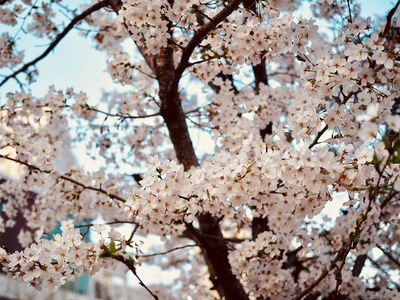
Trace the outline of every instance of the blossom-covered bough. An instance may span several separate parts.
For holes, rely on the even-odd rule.
[[[361,18],[359,5],[353,0],[319,0],[308,3],[315,18],[294,17],[302,1],[198,0],[124,0],[82,1],[82,6],[74,7],[66,1],[2,0],[0,8],[0,22],[19,29],[17,34],[1,33],[0,42],[1,89],[5,89],[10,81],[17,81],[21,90],[9,92],[1,104],[1,150],[0,158],[21,165],[24,173],[20,182],[6,181],[0,185],[2,208],[1,231],[12,230],[17,211],[22,212],[31,231],[17,233],[24,251],[12,253],[0,248],[0,260],[4,271],[15,279],[53,290],[85,273],[94,274],[101,269],[123,263],[155,299],[357,299],[399,299],[400,233],[399,179],[400,147],[400,95],[399,0],[382,19]],[[40,68],[36,68],[78,24],[87,37],[92,37],[97,49],[108,53],[107,70],[115,81],[129,87],[127,92],[106,92],[97,106],[89,105],[86,92],[50,87],[44,96],[38,97],[29,93],[29,84],[40,79]],[[62,174],[54,166],[69,143],[84,143],[95,160],[104,160],[107,167],[90,173],[76,167]],[[138,268],[143,262],[180,270],[180,276],[162,290],[155,291],[142,280]],[[29,62],[18,42],[25,33],[51,41],[43,53]],[[209,135],[215,143],[215,152],[202,157],[193,145],[189,127]],[[165,246],[153,253],[142,253],[140,240],[151,234],[161,236]],[[98,243],[87,243],[84,238],[92,229],[103,237]],[[328,21],[335,28],[328,34],[316,25],[316,19]],[[127,236],[117,225],[132,224],[132,233]],[[323,209],[332,201],[338,204],[336,214]],[[133,168],[147,170],[132,176],[123,175]],[[60,21],[59,13],[71,17],[66,25]],[[50,234],[61,220],[61,234]],[[106,224],[91,223],[99,214]],[[29,199],[27,191],[35,191],[36,196]],[[125,45],[133,41],[135,45],[134,49]]]

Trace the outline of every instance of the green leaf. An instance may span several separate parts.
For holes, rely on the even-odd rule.
[[[116,251],[116,246],[114,241],[112,239],[110,243],[110,248],[109,249],[112,254],[114,254]]]
[[[330,271],[331,271],[336,268],[338,268],[338,267],[335,261],[333,260],[331,260],[330,263]]]
[[[379,167],[381,163],[381,160],[379,160],[377,155],[374,151],[373,160],[373,164],[378,172],[379,172]]]
[[[371,184],[368,186],[368,191],[370,195],[374,190],[375,188],[375,186]]]
[[[363,213],[362,215],[361,213],[361,216],[363,220],[363,221],[367,220],[367,215]]]
[[[134,263],[135,265],[134,259],[131,257],[129,257],[125,260],[126,262],[130,268],[131,269],[135,269]]]
[[[103,252],[99,254],[99,258],[104,258],[111,257],[109,253]]]

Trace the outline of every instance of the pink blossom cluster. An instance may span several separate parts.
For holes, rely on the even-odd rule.
[[[400,103],[400,47],[384,20],[377,23],[360,15],[360,6],[346,1],[320,0],[311,5],[315,16],[342,25],[329,36],[322,31],[314,18],[294,17],[300,1],[269,0],[252,3],[232,1],[111,1],[93,1],[94,15],[78,20],[96,32],[87,31],[99,49],[108,53],[107,71],[113,80],[129,88],[127,92],[105,91],[98,104],[83,91],[58,90],[53,86],[42,96],[34,96],[25,89],[7,94],[0,109],[0,149],[0,160],[20,164],[22,172],[18,185],[10,179],[0,183],[1,214],[0,231],[11,230],[20,211],[29,228],[16,234],[24,250],[12,254],[0,247],[0,261],[12,278],[54,290],[84,273],[95,274],[99,269],[123,263],[152,294],[135,271],[141,262],[154,262],[167,269],[179,267],[181,272],[175,283],[182,298],[208,299],[220,293],[207,251],[222,240],[229,270],[250,298],[297,299],[343,295],[352,299],[398,299],[400,295],[395,289],[398,273],[400,194]],[[62,1],[34,5],[27,0],[12,12],[13,0],[0,10],[0,22],[9,25],[18,25],[38,37],[55,37],[66,26],[57,25],[55,5],[74,18],[80,17]],[[66,170],[56,170],[70,142],[84,145],[89,155],[97,161],[100,167],[91,173],[72,165]],[[18,40],[3,32],[0,39],[0,68],[18,69],[23,64],[24,52],[17,50]],[[158,253],[144,254],[135,236],[158,235],[164,243]],[[209,136],[214,143],[213,152],[199,156],[202,141],[195,143],[196,134]],[[204,215],[217,224],[222,231],[213,236],[204,233]],[[83,240],[89,231],[98,232],[102,238],[95,245]],[[118,224],[129,224],[134,228],[129,239],[119,232]],[[30,64],[26,69],[6,77],[1,85],[25,72],[33,72]],[[26,27],[16,16],[31,8]],[[42,231],[51,232],[61,222],[62,234],[44,235]],[[325,210],[333,203],[340,203],[335,216]],[[100,215],[107,225],[87,223]],[[377,276],[356,270],[363,258],[362,269],[377,272]],[[134,50],[125,44],[134,41]],[[393,16],[393,24],[398,24],[398,16]],[[87,228],[82,234],[78,227]]]
[[[17,252],[6,256],[4,249],[0,249],[0,260],[4,265],[3,270],[12,275],[14,279],[29,283],[38,288],[42,287],[54,291],[67,281],[72,281],[86,273],[93,274],[98,271],[102,264],[101,259],[98,258],[100,251],[95,245],[83,242],[79,229],[75,229],[72,221],[62,222],[61,229],[63,234],[56,234],[50,239],[39,239],[21,252]]]

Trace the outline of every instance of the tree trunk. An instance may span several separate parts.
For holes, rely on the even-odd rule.
[[[161,101],[161,114],[167,126],[170,138],[174,148],[179,163],[183,164],[185,170],[198,166],[198,162],[189,133],[178,90],[171,91],[171,84],[174,80],[173,47],[161,50],[156,59],[156,76],[159,83],[159,94]],[[194,228],[191,224],[187,225],[188,230],[191,234],[192,238],[202,245],[202,252],[209,270],[210,275],[210,279],[221,298],[228,300],[236,300],[249,299],[240,282],[232,272],[228,257],[228,246],[223,237],[218,218],[207,213],[203,213],[198,216],[199,229]]]

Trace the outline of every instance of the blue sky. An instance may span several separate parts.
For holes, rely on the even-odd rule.
[[[54,84],[57,89],[65,89],[73,85],[76,91],[85,91],[89,96],[93,104],[97,102],[101,95],[103,89],[110,90],[123,88],[121,86],[113,83],[110,76],[105,71],[106,67],[106,54],[95,50],[92,41],[81,36],[78,31],[73,31],[65,38],[61,42],[53,52],[37,65],[39,69],[40,75],[37,82],[32,84],[31,88],[34,95],[40,96],[46,93],[49,85]],[[388,0],[360,0],[364,17],[378,15],[383,15],[395,5],[394,1]],[[21,37],[25,40],[23,46],[26,46],[27,56],[29,60],[39,55],[48,46],[44,42],[29,38],[21,34]],[[10,80],[0,91],[0,103],[4,102],[2,101],[1,97],[4,97],[5,93],[19,89],[15,81]],[[81,164],[88,160],[83,146],[77,149],[78,154],[77,157]],[[144,281],[148,283],[154,279],[154,270],[144,274],[143,273]],[[0,25],[0,33],[7,29],[4,25]]]
[[[120,86],[113,83],[109,75],[105,73],[106,65],[106,57],[105,53],[94,50],[92,41],[81,36],[77,30],[75,30],[62,40],[55,50],[43,60],[37,64],[40,74],[38,82],[31,86],[33,93],[38,96],[45,94],[49,85],[53,84],[59,89],[64,89],[73,85],[77,91],[81,90],[87,92],[90,98],[97,99],[101,96],[101,89],[111,90]],[[390,0],[361,0],[363,16],[383,15],[394,6],[394,1]],[[24,34],[20,34],[24,41],[23,45],[26,50],[26,57],[33,58],[37,56],[46,48],[47,44],[45,41],[40,41],[30,38],[27,39]],[[0,90],[0,98],[7,92],[19,89],[15,82],[11,80]],[[0,33],[7,29],[4,25],[0,25]]]
[[[106,90],[110,91],[115,89],[122,90],[130,89],[113,82],[111,78],[105,71],[107,67],[106,60],[106,54],[103,52],[96,51],[90,38],[85,38],[80,34],[78,30],[74,30],[62,40],[55,50],[51,53],[43,60],[37,64],[39,71],[38,81],[30,86],[32,91],[35,96],[41,96],[46,94],[49,86],[54,84],[56,88],[64,90],[68,87],[74,87],[75,91],[84,91],[89,95],[89,104],[96,104],[101,96],[102,90]],[[390,0],[361,0],[363,16],[385,15],[394,5],[394,1]],[[20,33],[21,42],[20,49],[25,48],[27,60],[28,61],[36,57],[44,51],[48,45],[47,41],[38,40]],[[3,98],[5,94],[20,89],[14,80],[10,80],[5,86],[0,89],[0,104],[5,102]],[[78,158],[80,162],[87,161],[84,148],[80,148]],[[5,25],[0,25],[0,33],[7,29]],[[301,14],[306,17],[307,12],[302,12]],[[71,2],[82,2],[77,0],[71,0]],[[2,74],[6,74],[6,70],[2,70]],[[197,135],[193,139],[198,140]]]

